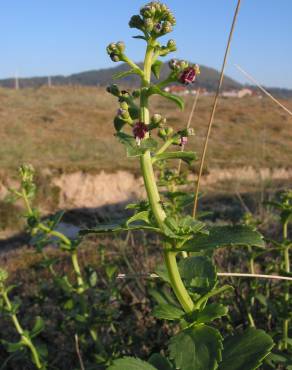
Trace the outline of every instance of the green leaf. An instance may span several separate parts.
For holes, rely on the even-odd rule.
[[[130,70],[117,73],[112,76],[112,79],[115,79],[113,80],[117,79],[129,76],[129,75],[136,74],[136,70],[134,69],[132,69]]]
[[[264,248],[265,246],[263,238],[260,233],[247,226],[240,225],[236,226],[218,226],[211,228],[208,235],[200,235],[185,243],[181,250],[192,252],[197,252],[202,250],[213,249],[228,246],[254,246]]]
[[[80,230],[79,233],[80,235],[95,234],[113,233],[131,230],[142,230],[142,229],[156,232],[160,232],[160,229],[157,228],[148,224],[145,224],[145,222],[133,222],[128,226],[126,226],[126,221],[127,223],[128,219],[122,219],[122,220],[115,222],[107,224],[100,224],[93,228]]]
[[[206,306],[201,310],[195,311],[188,315],[190,316],[185,318],[187,322],[192,322],[198,324],[206,323],[211,322],[216,319],[221,317],[227,315],[229,309],[221,304],[215,303],[213,303]]]
[[[219,366],[219,370],[250,370],[257,369],[261,364],[263,360],[270,352],[273,346],[273,339],[263,331],[253,328],[249,328],[244,333],[229,337],[224,340],[224,349],[222,355],[223,359]]]
[[[108,367],[108,370],[158,370],[150,364],[146,362],[136,358],[132,357],[125,357],[121,359],[119,359],[114,361],[112,365]]]
[[[149,211],[143,211],[139,212],[134,215],[127,220],[126,225],[129,226],[132,222],[137,221],[143,221],[148,224],[149,224]]]
[[[146,150],[150,150],[155,151],[158,145],[158,144],[154,139],[150,138],[149,138],[142,140],[140,146],[138,146],[134,137],[130,135],[126,134],[122,132],[118,132],[114,135],[116,135],[121,143],[126,146],[127,153],[128,157],[134,157],[142,155]]]
[[[148,93],[149,96],[155,94],[157,94],[170,100],[177,104],[180,109],[183,110],[184,108],[184,103],[183,99],[178,96],[172,94],[164,91],[162,90],[157,86],[154,85],[149,88]]]
[[[147,41],[146,37],[139,35],[135,35],[137,36],[132,36],[132,38],[137,39],[141,39]]]
[[[161,304],[153,308],[153,316],[159,319],[171,320],[170,321],[181,319],[180,318],[184,315],[184,311],[177,307],[173,305],[167,304]]]
[[[179,264],[179,268],[182,278],[189,289],[196,293],[203,294],[210,291],[215,285],[217,280],[216,271],[215,267],[210,259],[204,256],[193,256],[186,258],[182,259]]]
[[[217,368],[217,364],[221,361],[222,338],[218,330],[205,325],[191,327],[171,338],[169,346],[170,358],[174,360],[177,369],[188,370],[213,370]]]
[[[7,352],[12,353],[20,350],[23,349],[24,345],[23,345],[22,341],[16,342],[17,343],[9,342],[4,340],[0,340],[0,341],[5,347],[7,351]]]
[[[153,64],[151,68],[152,72],[157,79],[159,79],[160,75],[161,67],[163,66],[163,62],[158,60],[156,60],[154,64]]]
[[[157,354],[154,354],[150,357],[149,362],[151,364],[157,368],[157,370],[174,370],[174,368],[168,359],[167,359],[161,355],[156,353]]]
[[[197,159],[197,156],[195,152],[186,152],[178,151],[176,152],[166,152],[153,156],[152,161],[152,163],[154,163],[161,160],[178,159],[180,159],[184,161],[189,164],[191,164],[192,161]]]
[[[37,316],[36,319],[34,326],[30,333],[31,338],[33,338],[40,334],[43,330],[45,326],[43,319],[39,316]]]

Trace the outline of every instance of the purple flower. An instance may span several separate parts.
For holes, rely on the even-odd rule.
[[[189,84],[194,82],[196,78],[196,76],[198,72],[198,68],[191,66],[183,70],[183,71],[179,78],[179,81],[184,84]]]
[[[141,140],[144,139],[145,136],[148,131],[148,129],[147,125],[143,122],[136,122],[133,128],[133,134],[136,140],[138,145],[139,145]]]
[[[180,140],[180,144],[178,145],[182,146],[185,146],[187,144],[188,138],[186,137],[181,137]]]

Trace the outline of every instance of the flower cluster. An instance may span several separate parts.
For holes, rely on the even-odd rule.
[[[108,45],[106,50],[110,57],[113,62],[115,62],[124,61],[124,57],[125,45],[123,41],[120,41],[116,43],[111,43]]]
[[[183,60],[179,60],[173,59],[169,62],[169,66],[172,71],[177,74],[177,80],[181,83],[185,84],[189,84],[194,82],[198,74],[200,74],[200,70],[198,65],[197,64],[193,65],[189,65],[188,61]]]
[[[162,36],[172,31],[173,26],[177,23],[174,16],[166,5],[159,2],[151,2],[140,9],[140,15],[134,15],[129,22],[129,26],[132,28],[136,28],[142,31],[145,35],[149,35],[154,38]]]

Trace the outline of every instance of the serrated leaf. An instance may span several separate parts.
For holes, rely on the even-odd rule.
[[[215,267],[210,259],[204,256],[194,256],[182,259],[179,264],[179,268],[181,276],[187,287],[191,290],[196,293],[203,294],[210,291],[215,286],[217,279],[216,271]]]
[[[247,226],[240,225],[236,226],[218,226],[214,227],[209,230],[209,235],[199,235],[189,241],[185,243],[181,250],[192,252],[198,252],[204,250],[212,249],[229,246],[254,246],[264,248],[265,246],[263,238],[260,233]]]
[[[213,370],[217,368],[217,364],[221,361],[222,342],[222,338],[218,330],[205,325],[191,327],[171,338],[169,346],[170,358],[174,360],[177,369],[190,370]]]
[[[43,330],[45,326],[44,321],[40,316],[37,316],[36,319],[34,326],[30,333],[31,338],[33,338],[40,334]]]
[[[158,370],[150,364],[146,362],[136,358],[132,357],[125,357],[121,359],[119,359],[114,361],[112,365],[108,367],[108,370]]]
[[[221,317],[227,315],[229,309],[221,304],[215,303],[211,303],[203,308],[202,310],[198,310],[193,312],[186,317],[186,321],[190,323],[190,321],[194,323],[199,324],[211,322],[216,319]]]
[[[160,75],[161,67],[163,66],[163,62],[158,60],[156,60],[154,64],[151,67],[152,72],[157,79],[159,79]]]
[[[219,366],[219,370],[253,370],[259,367],[264,359],[270,352],[273,346],[273,339],[263,331],[253,328],[248,328],[245,332],[229,337],[224,340],[224,349],[222,353],[222,361]]]
[[[161,304],[153,308],[153,316],[159,319],[163,319],[171,321],[180,319],[184,314],[184,311],[177,307],[173,305],[167,304]]]
[[[166,98],[172,101],[177,104],[180,109],[183,110],[184,108],[184,103],[183,99],[178,96],[167,92],[162,90],[157,86],[154,85],[150,87],[148,91],[148,95],[151,95],[156,94]]]
[[[167,359],[161,355],[156,353],[151,356],[148,362],[154,366],[158,370],[174,370],[174,368],[168,359]]]
[[[156,154],[152,159],[152,163],[154,163],[161,160],[178,159],[180,159],[189,164],[191,164],[192,161],[197,159],[197,156],[195,152],[186,152],[178,151],[176,152],[165,152],[160,154]]]

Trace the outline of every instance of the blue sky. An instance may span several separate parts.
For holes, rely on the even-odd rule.
[[[131,39],[136,31],[127,27],[130,16],[138,11],[145,2],[136,0],[2,0],[0,11],[0,45],[1,49],[0,68],[0,78],[11,76],[17,71],[20,76],[67,74],[93,69],[103,68],[113,65],[105,53],[105,48],[108,42],[122,40],[126,41],[129,56],[138,61],[143,59],[143,41]],[[234,63],[239,64],[264,85],[292,88],[292,0],[243,0],[234,37],[226,73],[239,81],[248,82],[234,67]],[[177,25],[171,37],[177,40],[178,50],[174,56],[186,59],[215,68],[220,68],[227,38],[235,6],[236,0],[169,0],[165,3],[173,10],[177,19]]]

